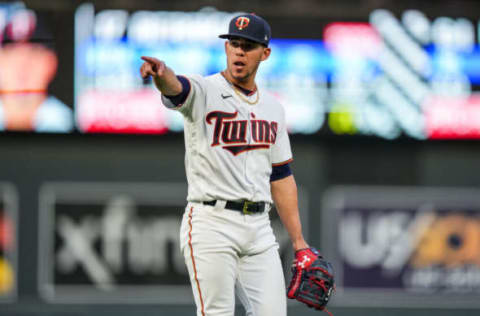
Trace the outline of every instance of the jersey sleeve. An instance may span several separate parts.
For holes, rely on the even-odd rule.
[[[286,125],[285,114],[282,106],[280,104],[281,110],[281,118],[278,124],[277,136],[276,137],[275,142],[272,147],[272,166],[278,166],[289,163],[293,160],[289,137]]]
[[[185,118],[191,121],[195,121],[197,117],[201,111],[205,106],[206,94],[206,85],[204,77],[197,75],[190,76],[182,76],[189,81],[190,86],[190,90],[184,102],[177,105],[173,103],[171,99],[163,95],[162,96],[162,102],[167,108],[179,111]]]

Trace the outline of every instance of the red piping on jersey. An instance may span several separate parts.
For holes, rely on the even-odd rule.
[[[192,234],[192,219],[193,207],[191,207],[189,214],[189,221],[188,221],[190,228],[188,235],[189,235],[189,240],[188,242],[190,249],[191,258],[193,266],[194,273],[194,277],[197,287],[199,294],[200,301],[201,305],[201,312],[202,316],[205,316],[204,305],[202,294],[199,283],[197,275],[197,272],[195,260],[193,253],[192,238],[191,232]]]
[[[293,161],[293,158],[292,158],[288,160],[283,162],[277,163],[272,164],[273,167],[281,166],[289,163]]]

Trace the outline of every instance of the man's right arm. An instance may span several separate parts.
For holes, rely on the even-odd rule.
[[[152,57],[141,56],[141,58],[144,62],[141,67],[140,71],[142,78],[146,78],[151,75],[157,88],[163,95],[167,96],[176,96],[183,92],[183,88],[182,84],[175,74],[173,70],[166,66],[164,62]]]
[[[144,78],[151,76],[157,89],[162,93],[162,102],[167,108],[177,110],[188,120],[192,122],[197,120],[202,114],[205,107],[205,95],[203,77],[194,75],[189,77],[176,75],[173,70],[166,66],[164,62],[152,57],[141,56],[143,63],[140,69],[141,76]],[[197,105],[193,106],[194,102]]]

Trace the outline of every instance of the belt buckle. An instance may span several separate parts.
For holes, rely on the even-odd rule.
[[[250,215],[254,213],[248,210],[249,205],[253,205],[255,202],[248,201],[244,201],[243,210],[242,208],[242,213],[246,215]]]

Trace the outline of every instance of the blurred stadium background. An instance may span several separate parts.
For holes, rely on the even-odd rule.
[[[194,309],[192,295],[178,246],[178,230],[186,193],[181,116],[165,110],[151,83],[142,81],[138,74],[141,54],[162,58],[179,73],[213,73],[223,68],[222,41],[216,37],[237,12],[254,12],[266,18],[273,27],[272,56],[261,68],[257,82],[271,90],[286,108],[294,155],[293,170],[299,185],[302,219],[309,242],[319,247],[335,264],[339,284],[330,309],[335,316],[357,315],[468,316],[480,314],[480,145],[480,2],[476,0],[390,0],[206,1],[110,0],[98,1],[33,0],[0,2],[0,315],[90,315],[193,315]],[[286,271],[291,258],[289,240],[273,213],[272,222],[277,234]],[[292,302],[288,315],[312,315],[317,313]]]

